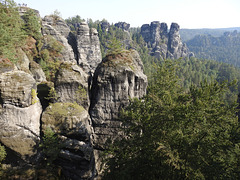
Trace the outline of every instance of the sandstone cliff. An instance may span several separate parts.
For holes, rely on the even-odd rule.
[[[119,129],[121,126],[121,122],[118,120],[119,114],[123,108],[127,106],[129,103],[130,98],[140,98],[144,96],[146,92],[147,82],[147,77],[143,73],[143,66],[140,57],[136,51],[128,51],[123,53],[114,55],[108,55],[99,65],[96,70],[93,79],[93,85],[91,91],[91,105],[89,110],[91,118],[94,131],[94,137],[93,141],[95,150],[96,168],[99,172],[101,164],[101,160],[99,157],[99,151],[104,150],[106,143],[107,139],[113,140],[116,138],[121,136]]]
[[[86,73],[90,73],[91,76],[94,72],[97,66],[101,61],[102,57],[101,58],[100,41],[99,43],[98,33],[96,29],[89,29],[89,28],[87,24],[83,22],[84,23],[81,23],[78,31],[77,40],[77,47],[79,55],[79,59],[78,61],[80,65]]]
[[[141,34],[147,44],[147,45],[150,50],[152,55],[160,59],[166,59],[168,58],[173,59],[177,59],[181,57],[189,57],[190,53],[186,45],[182,43],[179,32],[180,26],[176,23],[172,23],[169,31],[168,33],[168,28],[166,23],[160,23],[159,21],[155,21],[150,24],[151,25],[147,24],[142,25],[141,30]]]
[[[17,154],[24,160],[29,161],[35,161],[31,158],[36,155],[37,151],[37,146],[40,139],[40,116],[42,112],[42,108],[36,93],[36,82],[32,76],[22,71],[16,70],[6,72],[0,74],[0,125],[1,123],[0,139],[1,143],[2,143]]]
[[[70,32],[70,30],[63,19],[52,16],[46,16],[42,21],[42,25],[43,45],[41,50],[45,49],[49,45],[43,41],[48,37],[56,39],[63,46],[63,50],[60,56],[56,59],[60,64],[55,75],[53,82],[46,82],[46,77],[40,65],[31,59],[21,49],[22,57],[15,65],[9,61],[0,59],[0,123],[1,127],[0,134],[0,143],[4,145],[13,152],[16,158],[20,158],[23,164],[38,164],[42,156],[41,149],[39,145],[45,132],[49,129],[60,137],[61,145],[61,149],[55,163],[60,166],[63,173],[68,179],[93,179],[98,175],[100,168],[101,160],[98,153],[105,148],[105,143],[107,138],[115,139],[118,135],[118,128],[122,125],[118,118],[120,110],[128,105],[130,98],[141,98],[146,94],[147,78],[143,73],[143,66],[140,57],[136,51],[123,51],[122,53],[109,55],[102,60],[98,35],[96,29],[90,29],[86,23],[79,24],[79,28],[76,36]],[[118,24],[119,27],[125,29],[130,27],[126,24]],[[36,42],[32,37],[32,46],[35,46]],[[15,165],[22,166],[17,161]]]

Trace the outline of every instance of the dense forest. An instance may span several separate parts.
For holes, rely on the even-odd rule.
[[[215,37],[211,35],[198,35],[196,36],[192,39],[186,42],[187,45],[190,51],[194,52],[194,53],[197,58],[204,59],[212,59],[220,62],[224,62],[229,64],[233,64],[235,66],[239,67],[240,65],[239,61],[240,49],[240,34],[236,31],[232,31],[234,32],[225,32],[222,36],[218,37]]]
[[[105,163],[103,179],[207,179],[240,179],[240,137],[239,124],[237,116],[237,99],[240,88],[240,69],[235,66],[239,66],[240,38],[240,33],[226,33],[220,37],[214,37],[210,35],[200,35],[187,42],[189,49],[195,53],[196,57],[164,60],[160,60],[152,56],[138,29],[131,29],[127,31],[103,20],[93,21],[88,19],[88,27],[97,29],[101,47],[102,58],[110,54],[119,54],[126,50],[134,49],[138,51],[144,66],[144,71],[148,78],[149,83],[146,96],[142,99],[132,99],[130,105],[121,112],[120,119],[123,123],[122,129],[123,137],[109,143],[103,155]],[[44,36],[40,33],[41,23],[33,10],[29,9],[25,15],[20,17],[16,4],[12,1],[8,0],[6,4],[0,1],[0,68],[5,69],[1,65],[6,62],[10,65],[17,64],[22,55],[22,49],[31,60],[32,65],[41,66],[49,82],[54,82],[56,72],[60,65],[59,57],[63,47],[61,43],[49,36]],[[49,153],[48,149],[52,150],[51,145],[58,149],[55,136],[50,133],[49,137],[44,137],[41,145],[43,153]],[[78,24],[84,21],[79,15],[65,20],[71,30],[72,35],[78,33]],[[0,145],[0,164],[4,159],[6,155],[5,147]],[[49,162],[54,163],[52,158],[56,158],[57,154],[50,152]],[[58,13],[51,14],[56,20],[60,18]],[[107,30],[102,25],[108,23]],[[43,43],[48,45],[43,47]],[[50,144],[52,139],[54,143]]]
[[[138,28],[134,28],[127,31],[110,24],[105,20],[93,22],[88,21],[90,27],[95,27],[98,31],[101,44],[102,54],[104,57],[108,48],[107,44],[113,40],[117,40],[122,43],[122,47],[130,49],[133,48],[139,52],[144,65],[144,70],[148,77],[149,81],[148,93],[144,100],[132,100],[131,105],[123,111],[120,119],[123,121],[124,125],[122,129],[125,138],[113,142],[109,142],[109,147],[106,151],[106,167],[103,179],[230,179],[239,178],[239,127],[236,115],[237,109],[237,97],[240,87],[240,72],[238,68],[228,64],[206,59],[212,59],[211,57],[199,59],[193,57],[162,61],[150,55],[146,44],[141,36]],[[102,23],[109,24],[108,31],[102,29]],[[68,18],[67,21],[71,28],[75,22]],[[72,32],[77,32],[74,28]]]

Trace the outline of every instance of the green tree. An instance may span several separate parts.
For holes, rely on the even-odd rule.
[[[108,45],[107,46],[107,54],[117,54],[121,53],[124,49],[122,46],[122,43],[115,37],[113,37],[110,41]]]
[[[44,137],[43,135],[42,143],[40,145],[41,149],[42,147],[42,152],[43,152],[45,156],[47,161],[47,165],[52,165],[53,163],[57,158],[60,152],[61,148],[60,140],[59,139],[56,134],[55,134],[51,128],[47,128],[44,132]]]
[[[41,31],[40,18],[38,18],[35,12],[33,11],[35,10],[30,9],[21,17],[24,19],[25,23],[23,28],[27,35],[34,37],[36,40],[40,40],[41,36],[42,38]]]
[[[220,84],[216,82],[212,83],[202,82],[199,87],[193,85],[188,92],[183,91],[176,76],[176,69],[171,61],[167,61],[157,68],[153,78],[153,84],[149,87],[147,96],[142,100],[133,100],[128,108],[123,111],[121,118],[123,122],[123,130],[125,137],[110,144],[107,153],[105,179],[207,179],[238,179],[240,171],[238,166],[239,158],[239,139],[233,142],[233,138],[237,134],[233,131],[239,126],[236,115],[236,104],[229,105],[225,105],[222,96],[228,89],[228,84],[224,83]]]
[[[76,24],[78,24],[86,20],[82,19],[79,15],[74,16],[76,17],[69,17],[69,18],[65,20],[68,25],[73,33],[76,35],[77,33],[77,29],[78,31]]]
[[[25,31],[22,31],[23,22],[20,16],[15,2],[11,0],[0,1],[0,57],[7,58],[11,60],[12,61],[16,61],[17,59],[17,48],[21,47],[25,42],[26,35],[25,37],[24,32]]]

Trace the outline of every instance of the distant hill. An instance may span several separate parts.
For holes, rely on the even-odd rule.
[[[197,35],[208,35],[208,34],[214,37],[219,37],[223,35],[224,33],[224,32],[228,31],[233,32],[235,30],[240,31],[240,27],[234,27],[230,28],[226,28],[210,29],[205,28],[203,29],[180,29],[180,35],[183,42],[185,42],[189,40],[194,38]]]
[[[212,59],[221,62],[232,64],[236,66],[240,67],[240,32],[239,34],[236,30],[232,32],[226,32],[222,35],[219,37],[215,37],[212,35],[204,35],[206,34],[201,35],[197,35],[192,39],[188,41],[186,41],[186,43],[190,51],[194,53],[197,58],[206,59]]]

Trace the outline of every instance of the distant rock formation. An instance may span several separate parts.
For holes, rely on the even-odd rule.
[[[111,25],[107,22],[101,22],[101,29],[104,31],[108,31],[108,30],[110,26]]]
[[[120,28],[126,31],[128,31],[130,27],[130,24],[129,24],[125,22],[119,22],[113,25],[116,25],[114,26]]]
[[[141,34],[147,44],[147,45],[150,50],[152,55],[160,59],[166,59],[168,58],[173,59],[177,59],[181,57],[187,57],[191,54],[190,53],[186,45],[182,43],[179,32],[179,25],[176,23],[172,23],[170,29],[168,33],[168,28],[166,23],[160,23],[159,21],[155,21],[150,24],[151,25],[147,24],[142,25],[141,30]]]

